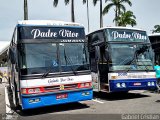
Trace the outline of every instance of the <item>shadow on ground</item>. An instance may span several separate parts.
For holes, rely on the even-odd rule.
[[[99,98],[104,100],[111,101],[121,100],[134,99],[147,97],[151,97],[149,95],[145,95],[142,93],[127,93],[123,92],[109,93],[102,92],[98,93],[99,92],[94,92],[94,96],[95,98]]]
[[[18,115],[23,116],[28,116],[39,115],[49,113],[53,113],[66,111],[80,109],[85,109],[90,107],[88,105],[84,103],[80,103],[78,102],[65,104],[57,105],[50,106],[38,108],[36,109],[25,110],[23,111],[22,112],[21,107],[15,109],[14,104],[13,106],[12,94],[11,89],[10,91],[9,87],[7,88],[8,92],[8,96],[10,104],[11,105],[7,107],[10,107],[14,112],[13,111],[13,115],[15,111]]]
[[[19,114],[21,116],[27,116],[40,115],[49,113],[53,113],[67,111],[79,109],[85,109],[89,107],[90,106],[88,106],[85,104],[80,103],[76,102],[78,103],[73,103],[58,105],[56,105],[45,107],[34,109],[22,111],[18,110],[16,111],[18,115]]]

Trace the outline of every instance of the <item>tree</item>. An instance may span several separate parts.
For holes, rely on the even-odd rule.
[[[75,18],[74,9],[74,0],[71,0],[71,20],[73,22],[75,22]],[[56,7],[57,7],[59,0],[54,0],[53,2],[53,6]],[[67,5],[68,5],[70,1],[70,0],[64,0],[66,6]]]
[[[126,3],[130,6],[132,6],[132,4],[130,0],[107,0],[111,2],[110,3],[106,5],[104,9],[103,10],[103,15],[107,14],[111,8],[115,7],[114,11],[115,9],[115,19],[114,17],[115,21],[115,25],[117,26],[118,25],[117,21],[117,17],[121,14],[122,10],[124,13],[126,10],[125,6],[122,4]]]
[[[24,20],[28,20],[28,9],[27,0],[24,0]]]
[[[102,0],[97,0],[93,0],[94,7],[96,5],[98,1],[100,1],[100,28],[104,27],[103,26],[103,20],[102,7]],[[106,1],[108,0],[104,0]]]
[[[131,25],[132,27],[136,25],[137,25],[136,20],[135,21],[136,17],[133,13],[132,11],[128,11],[126,12],[121,12],[119,16],[118,15],[117,19],[113,19],[117,21],[117,25],[120,26],[124,26]]]
[[[88,0],[83,0],[83,4],[87,3],[87,16],[88,28],[88,33],[90,31],[90,27],[89,16],[89,9]]]
[[[154,28],[154,30],[152,30],[152,33],[160,33],[160,25],[155,25]]]

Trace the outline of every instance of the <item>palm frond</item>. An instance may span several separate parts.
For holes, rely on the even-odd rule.
[[[94,7],[96,4],[97,4],[98,0],[93,0]]]
[[[132,6],[132,2],[129,0],[120,0],[120,3],[126,3],[130,6]]]
[[[106,6],[105,7],[103,10],[103,15],[107,14],[109,11],[114,5],[115,4],[111,3]]]
[[[70,1],[71,0],[65,0],[65,5],[68,5]]]
[[[87,1],[88,0],[83,0],[83,4],[85,4]]]
[[[53,6],[56,7],[57,7],[58,3],[59,0],[54,0],[53,2]]]

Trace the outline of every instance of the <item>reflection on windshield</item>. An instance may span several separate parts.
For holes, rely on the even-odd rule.
[[[88,54],[86,53],[86,49],[83,42],[83,44],[73,44],[67,43],[63,44],[65,43],[60,43],[60,53],[61,63],[61,67],[63,72],[74,70],[74,71],[87,70],[89,66],[88,67],[88,62],[87,58]]]
[[[49,43],[43,44],[45,43],[41,44],[22,44],[19,51],[20,51],[20,60],[21,73],[22,75],[33,74],[39,74],[47,72],[50,68],[51,69],[50,72],[67,72],[72,71],[73,68],[76,71],[88,70],[89,69],[88,60],[87,61],[88,54],[84,54],[87,52],[83,52],[86,50],[84,46],[84,43]],[[66,53],[66,55],[70,60],[70,62],[66,62],[64,55],[64,49]]]
[[[110,70],[141,70],[153,70],[153,66],[152,61],[151,51],[150,47],[147,47],[147,49],[141,49],[145,47],[145,45],[135,44],[110,44],[110,47],[111,51],[109,65],[110,63]]]

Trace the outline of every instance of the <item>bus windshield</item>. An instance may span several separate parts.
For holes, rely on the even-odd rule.
[[[126,44],[127,43],[115,44],[111,43],[109,44],[110,58],[109,63],[110,69],[111,71],[122,70],[143,70],[153,70],[153,65],[152,61],[153,57],[151,53],[151,47],[146,45],[147,44],[132,44],[134,43]]]
[[[59,72],[68,72],[74,70],[74,71],[78,71],[89,70],[88,55],[87,51],[86,53],[86,48],[85,43],[50,43],[36,44],[32,43],[30,44],[21,44],[19,49],[20,59],[20,63],[21,73],[22,75],[33,74],[41,74],[47,72],[50,68],[52,73]]]

